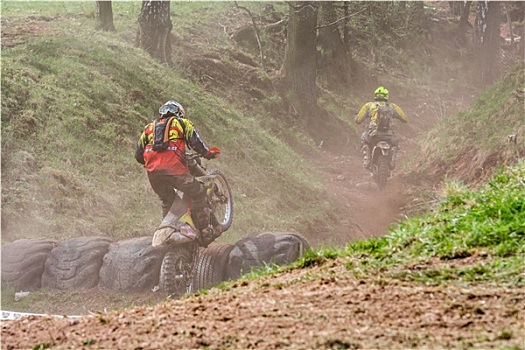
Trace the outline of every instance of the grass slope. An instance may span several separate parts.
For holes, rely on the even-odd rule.
[[[264,119],[257,115],[245,115],[230,104],[203,90],[168,67],[159,64],[116,34],[92,31],[93,26],[64,23],[57,32],[32,38],[26,44],[2,50],[2,240],[42,236],[62,239],[82,235],[108,235],[118,239],[134,236],[149,235],[160,219],[160,203],[149,187],[144,170],[133,159],[134,145],[143,127],[165,100],[174,98],[186,105],[188,114],[206,141],[223,149],[223,157],[208,164],[221,168],[227,175],[232,185],[236,202],[234,226],[225,239],[233,241],[246,234],[270,230],[302,230],[313,222],[333,222],[334,214],[330,200],[319,202],[318,198],[325,198],[323,186],[317,181],[304,160],[265,127]],[[327,225],[317,225],[320,231],[330,231]]]
[[[422,282],[430,285],[444,283],[457,282],[466,284],[477,283],[486,283],[509,287],[525,287],[525,188],[525,163],[521,162],[514,166],[502,169],[484,186],[475,191],[457,183],[449,183],[447,189],[438,206],[430,212],[420,217],[408,218],[401,222],[384,237],[353,242],[343,249],[331,249],[311,252],[295,265],[301,267],[321,263],[327,259],[343,258],[347,268],[359,277],[374,276],[384,276],[412,282]]]
[[[208,143],[223,148],[223,158],[212,162],[226,172],[233,188],[236,204],[234,226],[224,239],[234,241],[244,234],[272,230],[292,230],[330,236],[330,230],[344,219],[313,172],[310,165],[289,147],[286,132],[276,134],[279,118],[268,118],[268,112],[260,108],[242,109],[246,102],[230,103],[185,78],[179,66],[169,67],[158,64],[130,43],[135,32],[140,3],[115,2],[114,6],[116,33],[95,32],[94,5],[89,2],[2,2],[2,16],[9,20],[37,15],[62,23],[55,31],[43,31],[25,44],[2,50],[2,240],[39,236],[61,239],[82,235],[109,235],[119,239],[135,236],[149,235],[160,219],[159,202],[149,187],[143,170],[133,159],[134,144],[143,126],[165,99],[177,98],[187,107],[188,113]],[[454,159],[467,147],[474,144],[479,155],[475,161],[486,159],[511,131],[521,132],[522,105],[513,102],[505,105],[511,90],[523,85],[523,69],[518,70],[503,83],[491,89],[471,111],[446,120],[422,142],[417,160],[421,169],[443,159]],[[183,15],[175,22],[177,40],[195,41],[195,46],[212,48],[223,44],[217,41],[217,17],[232,12],[232,4],[222,3],[173,3],[172,12]],[[467,129],[499,132],[497,136],[478,137],[474,131],[465,136],[465,119],[477,123]],[[382,38],[374,36],[360,45],[366,48]],[[505,143],[507,149],[523,147],[523,139],[519,137],[516,145]],[[348,114],[348,108],[331,106],[335,113]],[[482,128],[504,119],[503,128]],[[452,138],[464,140],[456,147],[449,147]],[[203,42],[202,30],[211,32],[209,41]],[[304,140],[295,130],[292,139]],[[198,17],[199,25],[195,26],[192,17]],[[383,79],[395,79],[385,74]],[[300,147],[310,147],[306,141]],[[402,81],[402,75],[394,80]]]
[[[525,157],[525,102],[525,64],[522,60],[498,83],[490,87],[467,109],[451,117],[441,120],[438,125],[419,140],[419,150],[405,168],[414,169],[420,174],[434,170],[441,176],[446,174],[472,181],[481,178],[488,178],[498,164],[513,164],[517,159]],[[517,135],[516,142],[509,142],[509,135]]]

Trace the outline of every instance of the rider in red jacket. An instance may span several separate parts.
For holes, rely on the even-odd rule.
[[[180,190],[189,196],[192,202],[192,213],[198,230],[202,230],[208,227],[210,220],[210,215],[204,185],[192,176],[186,164],[185,154],[187,145],[208,160],[214,158],[218,155],[209,149],[200,137],[191,121],[185,118],[185,112],[183,106],[176,101],[170,100],[159,108],[160,117],[145,126],[137,145],[135,156],[137,161],[145,166],[151,186],[162,202],[163,218],[168,213],[176,195],[174,189]]]

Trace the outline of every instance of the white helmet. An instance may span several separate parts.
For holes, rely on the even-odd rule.
[[[183,106],[178,102],[173,100],[169,100],[163,105],[159,108],[159,113],[162,117],[170,115],[173,115],[177,117],[183,117],[185,116],[185,112]]]

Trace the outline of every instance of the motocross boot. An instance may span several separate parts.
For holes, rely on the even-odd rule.
[[[390,170],[394,170],[395,168],[395,160],[397,152],[397,147],[393,147],[391,150],[391,154],[390,165],[389,163]]]
[[[210,209],[209,209],[206,197],[200,199],[194,199],[192,203],[192,217],[197,229],[201,231],[207,228],[210,224]]]
[[[212,242],[221,235],[221,231],[212,226],[212,220],[211,210],[208,208],[205,208],[195,214],[196,219],[194,221],[200,233],[200,241],[201,245],[205,248]]]
[[[364,144],[361,149],[362,149],[363,157],[363,165],[364,169],[369,170],[370,170],[371,161],[370,158],[371,158],[370,153],[370,149],[369,145],[365,144]]]

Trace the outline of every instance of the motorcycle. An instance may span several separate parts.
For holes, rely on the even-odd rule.
[[[375,144],[371,152],[371,168],[372,176],[378,187],[380,191],[384,188],[391,173],[391,166],[393,159],[394,153],[394,149],[390,143],[385,140],[381,140]]]
[[[190,172],[196,179],[204,184],[210,213],[210,225],[206,229],[199,231],[192,218],[191,211],[191,202],[188,197],[176,189],[177,195],[169,211],[153,235],[152,246],[169,245],[169,249],[161,262],[159,288],[173,296],[178,297],[191,291],[191,285],[200,247],[206,247],[223,233],[231,227],[233,216],[233,199],[231,190],[224,174],[218,169],[207,170],[202,163],[200,155],[195,153],[186,153],[186,159]],[[212,147],[210,150],[220,153],[220,149]]]

